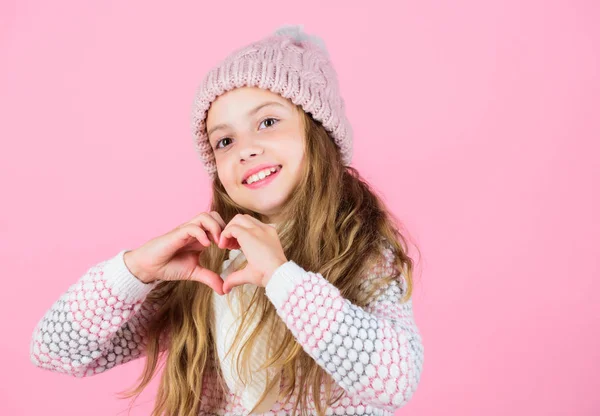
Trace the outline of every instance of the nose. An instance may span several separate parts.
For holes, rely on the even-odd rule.
[[[257,141],[250,138],[241,141],[240,152],[240,157],[241,161],[246,161],[259,155],[263,153],[264,149],[257,142]]]

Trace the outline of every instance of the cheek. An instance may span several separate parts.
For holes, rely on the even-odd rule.
[[[306,152],[303,143],[300,143],[296,142],[295,144],[293,158],[298,161],[297,163],[299,167],[302,167],[306,161],[307,157],[306,156]]]
[[[219,174],[220,179],[222,183],[226,190],[230,190],[231,189],[237,184],[236,179],[231,173],[230,171],[225,170]]]
[[[303,139],[299,137],[292,135],[289,140],[285,140],[282,144],[282,150],[286,156],[290,160],[300,160],[303,156],[305,152],[305,145]]]
[[[235,185],[235,179],[231,173],[232,171],[229,167],[228,169],[224,162],[220,160],[217,164],[217,173],[221,182],[227,191],[232,185],[232,180]]]
[[[307,158],[304,152],[304,149],[300,147],[295,148],[290,150],[287,155],[289,174],[296,177],[301,175],[305,167]]]

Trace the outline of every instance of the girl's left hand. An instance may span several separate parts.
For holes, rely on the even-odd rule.
[[[265,287],[269,281],[274,271],[280,266],[288,261],[284,253],[276,230],[273,226],[265,224],[250,215],[242,214],[236,214],[221,232],[218,247],[227,248],[239,246],[247,260],[247,266],[243,269],[234,272],[227,276],[223,285],[223,293],[229,293],[233,287],[249,283],[259,286]]]

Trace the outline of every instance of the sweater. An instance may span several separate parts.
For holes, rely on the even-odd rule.
[[[255,408],[267,386],[268,379],[277,379],[281,382],[280,375],[275,368],[259,369],[269,354],[268,347],[277,345],[278,341],[264,328],[259,334],[247,363],[251,366],[250,379],[246,385],[242,384],[236,368],[238,350],[228,353],[232,345],[233,340],[239,329],[241,311],[247,306],[258,287],[252,284],[246,284],[233,288],[230,294],[222,296],[213,291],[212,302],[215,316],[213,332],[214,333],[221,371],[230,391],[240,396],[241,406],[247,411],[254,409],[253,414],[260,414],[271,409],[278,398],[281,384],[277,384],[270,389],[266,398]],[[239,268],[245,257],[241,250],[230,250],[228,259],[223,262],[220,276],[225,280],[232,271]],[[253,316],[253,320],[250,324],[250,330],[243,335],[242,344],[258,324],[259,316]],[[239,296],[243,299],[244,305],[239,304]]]
[[[400,299],[406,288],[405,275],[395,268],[392,247],[383,245],[378,261],[364,274],[360,284],[366,289],[377,279],[392,274],[396,277],[388,286],[380,290],[365,307],[360,307],[341,296],[339,290],[319,273],[305,270],[290,259],[275,270],[265,289],[265,294],[273,304],[278,314],[301,346],[335,381],[344,393],[343,397],[326,411],[328,415],[393,416],[393,412],[407,404],[414,394],[420,380],[424,359],[423,342],[413,316],[412,299],[400,304]],[[91,267],[54,302],[35,327],[30,344],[31,363],[41,368],[78,377],[93,376],[143,356],[145,348],[146,328],[158,306],[144,300],[158,282],[144,284],[128,270],[123,257],[128,250],[122,250],[114,256]],[[234,390],[228,391],[224,399],[216,393],[214,378],[209,369],[204,375],[200,416],[237,416],[249,414],[243,403],[243,396]],[[275,416],[291,415],[293,401],[284,405],[284,400],[278,398],[264,415]]]

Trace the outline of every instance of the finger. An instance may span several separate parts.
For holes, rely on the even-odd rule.
[[[219,248],[232,250],[235,249],[239,249],[241,248],[239,242],[233,237],[224,237],[222,236],[217,244]]]
[[[226,224],[220,215],[216,211],[212,211],[207,214],[210,216],[215,220],[216,224],[212,230],[212,232],[214,236],[214,240],[215,244],[217,244],[220,238],[220,234],[222,231],[226,226]]]
[[[190,220],[187,224],[194,224],[201,227],[207,231],[210,235],[216,244],[219,240],[221,231],[224,227],[220,223],[211,213],[203,212],[198,215]]]
[[[251,223],[254,227],[273,233],[273,229],[277,233],[277,229],[276,225],[272,224],[267,224],[252,216],[248,215],[247,214],[245,219],[248,220],[249,228]]]
[[[256,223],[252,221],[253,217],[247,214],[236,214],[238,215],[234,216],[227,226],[232,225],[239,225],[248,228],[255,227]]]
[[[214,217],[221,226],[223,230],[226,226],[226,224],[225,222],[221,216],[217,211],[212,211],[211,210],[210,215]]]
[[[232,225],[231,226],[231,222],[223,231],[218,245],[221,248],[229,248],[234,245],[243,246],[243,243],[240,239],[246,240],[248,229],[245,228],[236,224]],[[235,242],[231,241],[233,240],[238,240]]]
[[[186,245],[190,241],[189,237],[195,238],[199,242],[206,247],[210,246],[211,243],[206,233],[203,229],[198,226],[194,224],[189,224],[180,229],[183,234]]]
[[[254,223],[249,220],[250,216],[246,214],[238,214],[232,218],[232,219],[226,226],[221,233],[221,236],[227,230],[234,226],[238,226],[242,228],[250,229],[257,227]],[[235,248],[239,248],[241,244],[240,244],[238,240],[237,244],[232,242],[233,239],[228,232],[228,237],[221,237],[217,245],[221,248],[228,248],[230,249]]]
[[[220,234],[223,228],[217,219],[209,213],[202,213],[205,215],[201,215],[201,226],[204,228],[209,230],[213,240],[216,244],[219,240]]]
[[[202,251],[206,248],[206,245],[200,242],[195,238],[197,237],[190,237],[190,242],[179,250],[179,252],[196,252],[198,253]]]
[[[250,215],[246,215],[248,214],[244,215],[244,219],[247,223],[249,227],[250,226],[262,227],[267,225],[258,219]]]
[[[223,292],[226,294],[230,293],[230,292],[234,287],[249,283],[251,283],[248,267],[241,270],[235,271],[228,275],[223,283]]]
[[[172,231],[171,232],[173,235],[175,250],[179,250],[185,247],[189,247],[189,244],[195,240],[199,242],[204,245],[211,244],[203,230],[194,225],[189,224],[183,227],[179,227]]]
[[[201,282],[212,288],[216,292],[221,295],[225,294],[224,293],[223,288],[223,281],[221,277],[214,272],[208,269],[198,266],[194,270],[190,279]]]

